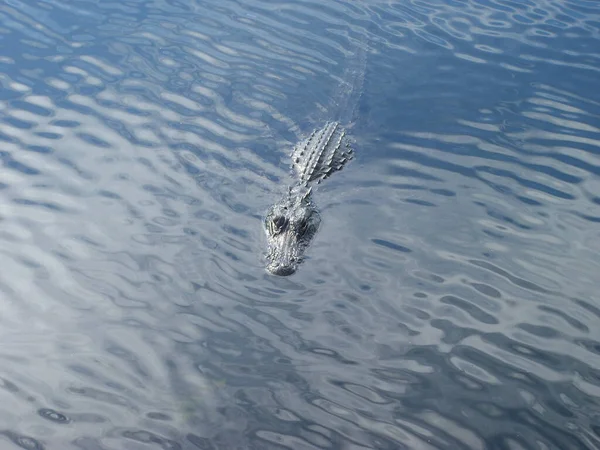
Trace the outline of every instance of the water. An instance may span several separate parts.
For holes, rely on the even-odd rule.
[[[0,448],[38,449],[587,449],[600,448],[599,224],[600,220],[600,5],[587,0],[394,2],[390,1],[178,1],[6,0],[0,7],[0,158],[0,343]],[[353,41],[366,37],[371,48],[354,128],[356,159],[314,193],[324,223],[296,275],[278,279],[264,272],[262,216],[290,182],[288,152],[298,137],[309,131],[338,85]]]

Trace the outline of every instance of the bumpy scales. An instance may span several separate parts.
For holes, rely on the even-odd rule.
[[[329,122],[323,128],[313,131],[307,139],[297,144],[293,151],[292,156],[293,166],[300,183],[308,184],[312,182],[318,183],[327,178],[334,172],[342,169],[346,162],[352,158],[353,153],[346,136],[346,131],[338,122]]]
[[[269,210],[265,220],[265,229],[268,241],[267,270],[274,275],[286,276],[294,273],[302,260],[305,251],[319,228],[320,216],[311,198],[312,183],[318,184],[335,172],[341,170],[348,161],[354,156],[344,129],[338,122],[328,122],[323,128],[313,131],[310,136],[296,145],[292,153],[292,165],[297,178],[297,183],[288,189],[287,194]]]

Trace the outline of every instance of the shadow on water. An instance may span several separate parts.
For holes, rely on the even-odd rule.
[[[142,449],[322,448],[431,449],[575,449],[599,447],[598,399],[600,395],[598,318],[600,102],[597,86],[600,7],[588,1],[313,2],[96,1],[10,0],[0,7],[0,37],[6,48],[0,58],[0,250],[3,260],[0,284],[0,448]],[[299,271],[291,278],[272,277],[264,271],[262,215],[290,183],[289,152],[296,139],[312,130],[312,119],[339,85],[351,42],[366,35],[371,46],[356,128],[356,161],[315,191],[323,224]]]

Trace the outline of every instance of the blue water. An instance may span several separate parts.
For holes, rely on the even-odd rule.
[[[5,0],[0,6],[0,377],[0,448],[51,449],[596,449],[600,443],[600,3],[588,0],[321,1],[221,0]],[[297,273],[287,278],[269,276],[264,269],[263,215],[291,181],[288,155],[293,143],[330,112],[322,106],[335,94],[353,43],[366,39],[370,49],[354,126],[355,160],[317,188],[314,197],[324,223]]]

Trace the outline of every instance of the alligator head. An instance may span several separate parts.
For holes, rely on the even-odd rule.
[[[310,198],[311,189],[303,186],[298,186],[289,189],[287,195],[279,202],[272,206],[267,215],[264,224],[268,243],[267,270],[274,275],[285,276],[293,274],[302,260],[305,250],[310,244],[320,225],[320,217]]]

